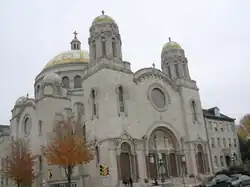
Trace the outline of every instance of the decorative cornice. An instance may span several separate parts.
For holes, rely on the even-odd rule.
[[[176,91],[178,91],[178,88],[174,82],[163,72],[157,69],[153,68],[144,68],[139,70],[133,74],[134,78],[134,82],[137,84],[141,82],[145,79],[150,78],[154,78],[152,77],[160,79],[166,84],[169,85]]]

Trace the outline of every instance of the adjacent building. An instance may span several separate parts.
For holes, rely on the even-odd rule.
[[[229,117],[221,113],[218,107],[214,107],[206,110],[203,109],[204,118],[205,122],[210,149],[211,154],[213,171],[215,172],[224,169],[228,168],[230,166],[238,164],[241,160],[240,155],[238,139],[237,134],[237,128],[235,123],[235,119]]]
[[[0,125],[0,162],[1,160],[0,167],[1,170],[1,167],[3,163],[3,158],[8,154],[10,146],[10,126],[8,125]],[[9,185],[9,179],[5,176],[4,175],[0,175],[0,187],[5,187]]]

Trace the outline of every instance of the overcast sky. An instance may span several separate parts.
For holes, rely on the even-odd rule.
[[[169,37],[181,44],[185,50],[189,63],[189,67],[192,78],[198,82],[203,108],[218,106],[222,113],[238,119],[243,115],[250,112],[250,82],[250,0],[244,0],[153,0],[93,0],[89,1],[81,0],[0,0],[0,57],[1,61],[0,76],[2,81],[0,96],[1,100],[0,115],[0,124],[8,124],[13,106],[17,97],[28,94],[33,97],[34,79],[48,61],[60,52],[64,51],[69,49],[69,43],[73,37],[73,30],[78,31],[83,48],[88,49],[87,41],[92,20],[104,10],[106,14],[114,18],[118,24],[123,44],[123,58],[131,63],[133,71],[156,64],[156,68],[160,68],[160,57],[162,45],[167,42]]]

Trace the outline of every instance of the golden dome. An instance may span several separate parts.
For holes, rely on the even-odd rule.
[[[104,14],[104,11],[102,11],[102,15],[101,15],[97,17],[93,20],[92,25],[94,25],[102,23],[115,23],[114,19],[109,16]]]
[[[89,53],[87,51],[83,50],[71,50],[63,52],[56,56],[45,65],[44,69],[46,69],[55,66],[67,64],[78,63],[87,64],[89,61]]]
[[[169,42],[167,43],[163,46],[163,50],[165,49],[169,50],[167,49],[183,49],[181,47],[177,42],[171,41],[171,38],[169,38]]]

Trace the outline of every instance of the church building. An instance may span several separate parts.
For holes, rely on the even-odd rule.
[[[131,71],[130,62],[124,60],[122,53],[122,37],[119,32],[119,28],[114,19],[103,13],[94,19],[89,29],[88,51],[83,49],[76,33],[70,44],[70,49],[57,55],[47,63],[35,79],[34,90],[34,98],[23,96],[17,99],[12,111],[12,117],[10,121],[11,134],[13,138],[22,137],[29,140],[32,152],[39,155],[36,171],[40,174],[36,184],[37,186],[44,180],[53,187],[57,187],[67,181],[63,169],[57,166],[48,165],[45,158],[41,154],[41,146],[47,143],[56,121],[66,118],[73,115],[80,122],[83,133],[88,141],[93,142],[96,158],[87,165],[75,167],[72,187],[90,186],[95,187],[103,186],[104,181],[110,186],[122,186],[124,181],[132,178],[135,187],[155,179],[178,179],[183,177],[188,178],[194,176],[203,176],[211,174],[212,160],[209,151],[209,146],[199,92],[196,82],[189,73],[188,61],[184,49],[170,38],[162,48],[161,55],[161,70],[154,67],[145,67],[135,72]],[[100,175],[100,163],[109,167],[110,175],[105,178]],[[48,171],[52,171],[52,177],[48,178]]]

